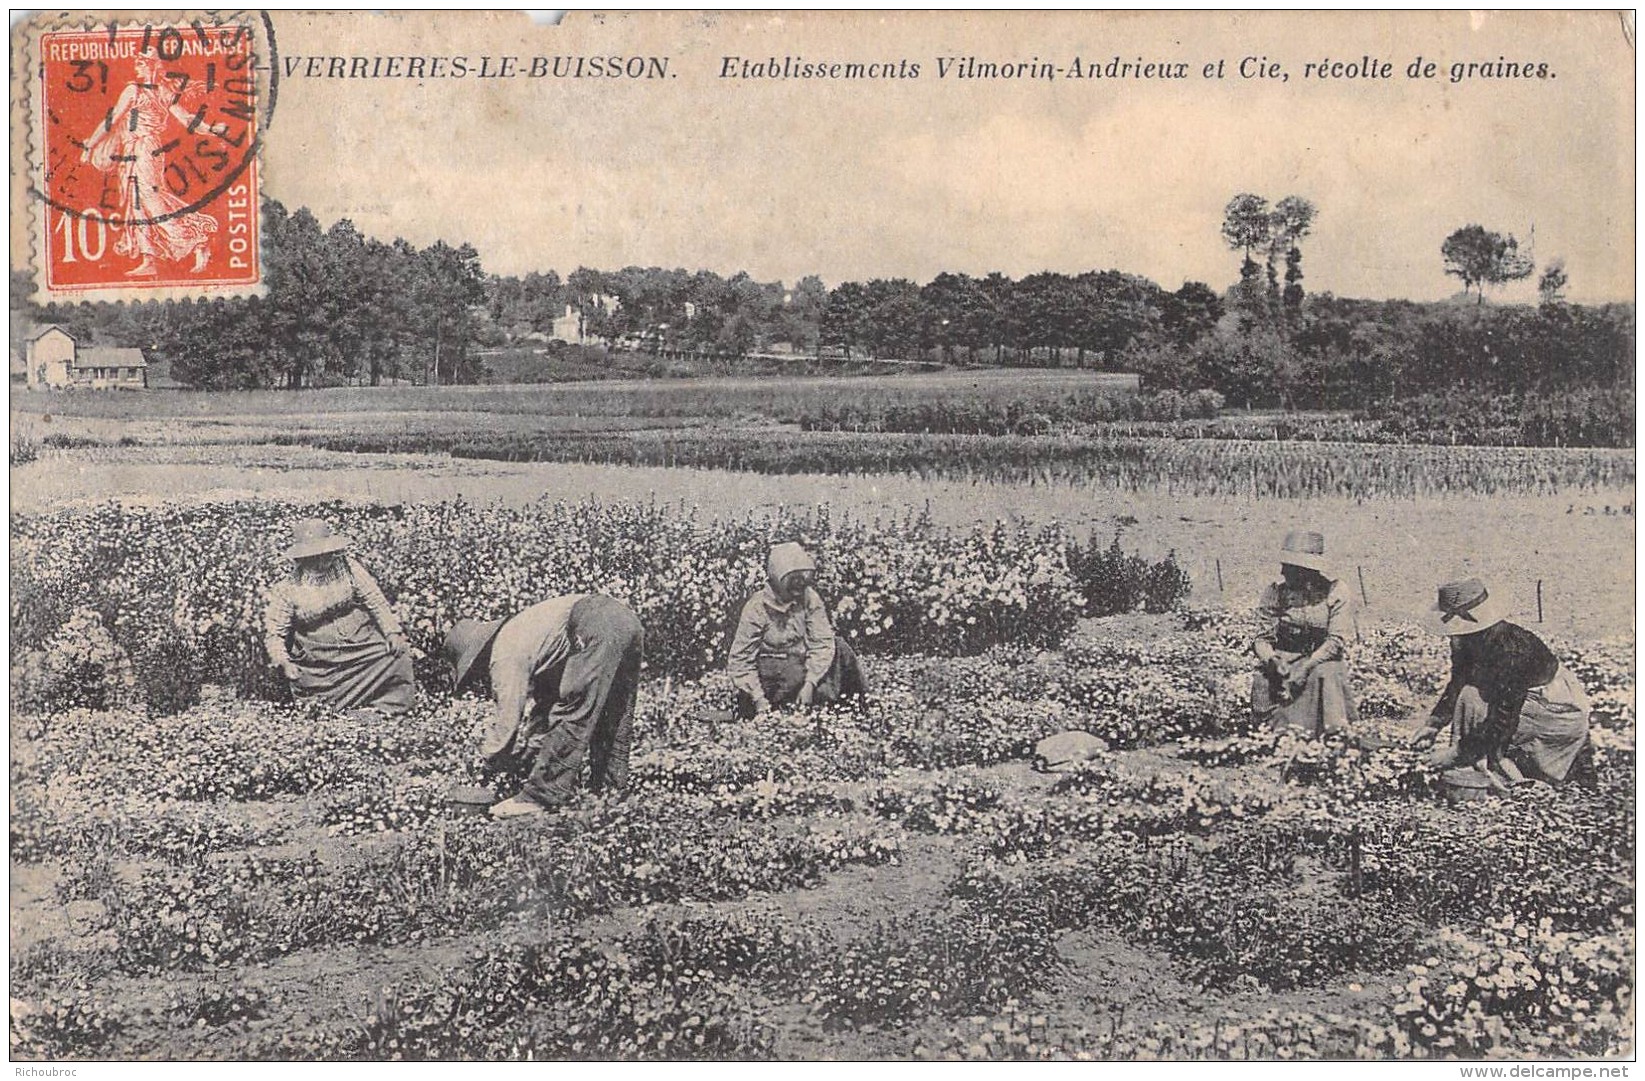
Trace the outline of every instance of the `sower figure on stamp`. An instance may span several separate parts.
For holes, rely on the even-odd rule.
[[[507,818],[541,814],[571,800],[586,757],[593,790],[620,790],[625,786],[643,647],[643,628],[633,611],[608,596],[575,594],[548,598],[507,619],[484,622],[464,618],[452,627],[444,639],[444,655],[453,668],[453,692],[459,691],[478,673],[488,673],[497,711],[480,750],[491,765],[528,773],[521,793],[490,808],[492,817]]]
[[[181,261],[193,257],[192,272],[204,271],[210,256],[209,240],[220,226],[213,216],[189,209],[186,200],[172,191],[166,180],[167,158],[166,128],[170,120],[191,133],[201,121],[188,111],[186,98],[204,93],[200,85],[175,93],[165,80],[165,64],[154,53],[137,55],[133,81],[124,88],[109,115],[85,138],[81,159],[104,173],[115,172],[118,177],[121,233],[115,244],[115,252],[140,260],[126,275],[139,277],[156,275],[155,260]],[[210,124],[204,128],[219,137],[227,131],[222,124]]]

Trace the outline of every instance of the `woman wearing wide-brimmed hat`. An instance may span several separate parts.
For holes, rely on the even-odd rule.
[[[747,600],[740,611],[729,651],[728,672],[736,690],[738,714],[747,718],[788,704],[809,707],[857,697],[866,693],[866,682],[856,653],[836,635],[826,607],[814,587],[817,564],[800,543],[775,544],[767,555],[767,585]]]
[[[1477,576],[1445,583],[1438,588],[1437,602],[1424,619],[1428,631],[1451,639],[1451,676],[1426,723],[1412,738],[1418,746],[1434,743],[1440,730],[1451,727],[1453,744],[1436,749],[1431,762],[1441,768],[1474,768],[1494,782],[1512,783],[1527,779],[1562,783],[1589,746],[1589,702],[1581,685],[1536,634],[1508,620],[1508,605]]]
[[[1330,570],[1321,533],[1295,530],[1287,534],[1279,554],[1282,579],[1266,587],[1259,608],[1265,631],[1251,646],[1259,665],[1252,684],[1251,707],[1256,720],[1275,727],[1292,728],[1314,735],[1346,729],[1358,719],[1344,660],[1352,623],[1351,597],[1343,584]]]
[[[271,586],[265,616],[265,645],[272,664],[287,678],[296,699],[322,699],[342,709],[372,708],[389,714],[410,710],[414,699],[414,678],[408,644],[402,626],[374,578],[360,562],[348,554],[349,540],[320,519],[301,519],[292,527],[292,543],[284,553],[292,562],[292,574]]]

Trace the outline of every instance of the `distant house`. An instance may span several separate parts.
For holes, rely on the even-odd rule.
[[[26,380],[30,387],[53,388],[71,387],[95,389],[145,389],[148,385],[148,362],[139,348],[80,345],[68,331],[54,323],[36,329],[27,339],[25,345]]]
[[[26,379],[30,386],[56,387],[69,385],[72,380],[71,374],[76,354],[76,340],[65,330],[56,324],[46,324],[38,329],[24,341],[24,351]]]
[[[587,331],[587,317],[598,312],[615,311],[620,301],[615,295],[594,294],[582,308],[571,304],[566,305],[564,314],[554,319],[550,334],[551,338],[576,345],[594,341],[594,336]]]

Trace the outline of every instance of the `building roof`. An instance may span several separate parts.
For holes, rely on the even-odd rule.
[[[73,335],[62,326],[57,324],[42,324],[29,333],[26,340],[31,342],[54,330],[62,332],[72,340],[76,340]]]
[[[147,362],[141,350],[136,348],[100,346],[86,346],[78,349],[74,363],[75,368],[106,367],[147,367]]]

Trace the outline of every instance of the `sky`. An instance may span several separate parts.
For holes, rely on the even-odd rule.
[[[264,192],[329,222],[346,217],[369,236],[473,243],[494,273],[661,264],[790,281],[815,272],[828,282],[900,275],[924,282],[942,270],[1004,274],[1120,268],[1173,288],[1186,279],[1227,287],[1240,262],[1218,236],[1224,205],[1238,192],[1309,198],[1319,213],[1303,249],[1307,289],[1351,296],[1439,299],[1460,289],[1442,270],[1440,243],[1454,229],[1474,222],[1531,243],[1539,266],[1563,257],[1576,301],[1634,297],[1634,48],[1616,13],[1197,13],[886,14],[880,13],[570,15],[557,27],[518,14],[274,15],[285,72],[264,150]],[[667,59],[668,79],[327,79],[304,75],[305,57],[658,55]],[[938,78],[939,56],[1001,62],[1162,61],[1188,64],[1188,80],[1003,80]],[[721,78],[725,57],[919,63],[921,78],[857,82]],[[1367,58],[1394,64],[1393,79],[1307,80],[1304,63]],[[1546,63],[1552,79],[1449,79],[1452,62]],[[1237,64],[1248,55],[1279,64],[1291,78],[1238,79]],[[1435,79],[1407,80],[1404,69],[1419,55],[1439,64]],[[1530,283],[1500,293],[1505,300],[1535,295]],[[1201,77],[1220,58],[1225,78]]]

